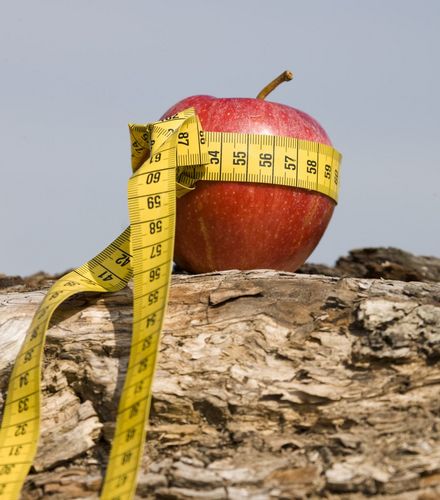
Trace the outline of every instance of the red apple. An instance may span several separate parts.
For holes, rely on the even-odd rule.
[[[270,268],[279,270],[294,271],[305,262],[320,240],[333,213],[335,202],[323,194],[298,188],[273,185],[249,183],[199,181],[193,191],[177,200],[176,236],[174,258],[177,265],[190,272],[197,273],[231,269],[243,269]],[[291,74],[286,72],[260,92],[259,98],[217,98],[207,95],[198,95],[186,98],[176,104],[163,115],[162,119],[190,107],[195,108],[204,131],[235,132],[287,136],[331,145],[331,141],[319,123],[307,114],[289,106],[263,100],[266,94],[280,82],[291,78]]]

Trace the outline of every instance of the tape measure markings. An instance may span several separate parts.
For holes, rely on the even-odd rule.
[[[157,172],[174,171],[175,167],[168,167],[164,168],[158,168],[149,170],[145,172],[145,171],[138,170],[132,175],[131,179],[133,179],[145,176],[150,176],[150,174],[153,174]],[[159,152],[164,152],[172,150],[172,148],[167,148],[169,149],[162,150]],[[129,192],[129,200],[130,198],[130,190]],[[153,162],[149,161],[150,165]],[[135,188],[130,188],[133,189]]]
[[[167,238],[165,239],[160,241],[156,243],[151,244],[143,246],[144,247],[139,247],[139,250],[144,250],[151,247],[164,243],[170,240],[172,238]]]
[[[169,190],[164,190],[166,191],[156,192],[154,193],[160,195],[162,194],[166,194],[170,192]],[[132,196],[131,199],[142,198],[145,196],[141,194],[142,195]]]
[[[195,168],[190,172],[186,169],[181,169],[178,175],[179,182],[188,183],[198,180],[216,180],[238,182],[274,183],[278,179],[283,179],[283,184],[323,193],[337,201],[337,166],[340,160],[340,155],[330,146],[288,137],[249,134],[209,132],[204,133],[208,153],[209,163],[203,168]],[[320,164],[324,166],[324,170],[318,168]]]
[[[144,444],[147,418],[151,403],[151,389],[168,295],[173,255],[176,195],[181,196],[192,190],[197,180],[271,183],[318,191],[337,200],[340,154],[329,146],[292,138],[250,134],[210,132],[203,131],[193,110],[186,110],[165,121],[144,125],[130,124],[132,176],[128,188],[130,226],[104,250],[90,261],[62,278],[52,286],[34,317],[18,356],[11,376],[0,435],[0,498],[17,498],[35,455],[39,431],[40,409],[40,371],[46,331],[53,312],[65,300],[76,293],[86,291],[105,292],[121,290],[133,276],[133,332],[125,381],[117,412],[116,427],[101,498],[105,500],[126,500],[134,494],[137,474]]]
[[[34,458],[38,441],[40,413],[40,374],[45,335],[52,314],[58,305],[71,296],[81,291],[101,291],[121,289],[125,286],[131,274],[131,268],[128,267],[125,280],[119,280],[115,283],[102,285],[98,283],[99,276],[95,276],[95,282],[88,277],[91,268],[99,267],[100,262],[104,263],[110,258],[117,260],[114,256],[115,243],[121,255],[122,251],[126,259],[130,243],[129,236],[130,232],[129,228],[120,236],[105,250],[87,264],[80,268],[83,272],[76,270],[66,275],[51,287],[42,303],[38,308],[21,348],[10,378],[0,435],[1,450],[0,455],[0,496],[7,499],[18,498],[23,483]],[[1,482],[2,476],[7,476],[6,481]],[[36,362],[28,365],[34,358]]]
[[[149,171],[145,178],[145,183],[139,183],[139,177],[149,166],[146,161],[139,169],[139,175],[132,177],[129,182],[129,209],[133,232],[132,249],[134,257],[133,276],[133,288],[134,316],[131,351],[123,391],[120,398],[115,432],[112,449],[103,488],[102,498],[122,499],[133,495],[136,487],[136,476],[142,453],[146,429],[146,420],[151,403],[151,388],[157,357],[157,353],[167,299],[172,266],[175,204],[176,188],[174,168],[176,161],[174,154],[177,138],[189,139],[189,133],[176,132],[167,139],[157,151],[151,150],[151,159],[163,165],[172,165],[173,169],[160,168]],[[151,194],[150,184],[155,192],[164,191],[163,186],[168,185],[167,192],[160,196],[157,203],[145,204]],[[154,249],[151,253],[145,252],[145,247]],[[160,252],[153,252],[159,248]]]
[[[109,267],[105,266],[104,264],[100,263],[99,265],[103,270],[108,272],[109,273],[114,277],[115,277],[119,280],[123,281],[124,279],[124,277],[117,274]],[[83,277],[83,278],[88,279],[87,276],[84,275],[77,271],[77,275],[78,274]],[[101,278],[105,280],[105,277],[103,277]],[[128,281],[125,282],[128,283]]]

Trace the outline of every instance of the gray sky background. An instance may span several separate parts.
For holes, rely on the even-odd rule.
[[[321,123],[343,156],[340,201],[326,234],[309,261],[330,263],[353,248],[368,246],[395,246],[419,254],[439,256],[440,147],[440,2],[436,0],[393,1],[243,0],[128,1],[102,0],[52,0],[2,1],[0,22],[0,125],[1,219],[0,272],[26,275],[37,271],[60,272],[83,263],[109,244],[127,225],[126,188],[130,170],[130,150],[127,123],[155,121],[168,107],[186,96],[203,93],[223,97],[241,96],[252,97],[269,81],[286,68],[295,72],[295,79],[279,88],[270,99],[307,111]]]

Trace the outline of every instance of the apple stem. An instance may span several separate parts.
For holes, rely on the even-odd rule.
[[[264,100],[267,96],[270,93],[283,82],[292,80],[293,76],[293,72],[287,70],[282,73],[276,78],[268,84],[261,90],[257,96],[257,100],[258,99]]]

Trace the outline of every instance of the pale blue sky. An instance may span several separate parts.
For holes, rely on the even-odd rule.
[[[388,1],[248,0],[125,1],[103,0],[12,0],[2,2],[0,21],[0,125],[1,219],[0,272],[25,275],[41,270],[57,273],[81,264],[102,249],[127,226],[126,188],[130,170],[130,153],[127,123],[155,121],[172,104],[186,96],[202,93],[218,96],[254,96],[265,84],[284,69],[292,69],[296,78],[278,89],[270,99],[299,108],[315,117],[326,129],[336,148],[343,153],[340,201],[326,234],[309,261],[330,263],[353,248],[367,246],[395,246],[419,254],[439,256],[440,162],[440,63],[440,1]]]

